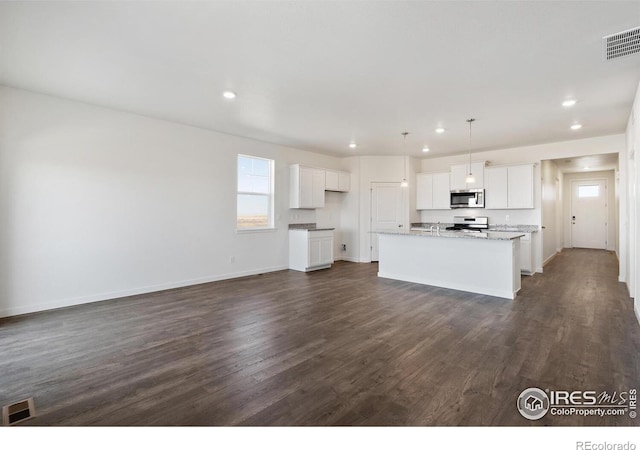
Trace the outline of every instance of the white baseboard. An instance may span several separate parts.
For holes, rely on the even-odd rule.
[[[545,266],[552,260],[556,257],[558,253],[557,252],[555,253],[546,259],[543,263],[543,267]]]
[[[266,268],[224,274],[201,278],[168,283],[105,293],[59,300],[31,305],[11,307],[0,310],[0,318],[66,307],[109,300],[136,295],[201,284],[235,278],[272,272],[282,270],[286,270],[288,266],[275,266]]]
[[[351,262],[357,263],[360,262],[357,257],[342,257],[341,260]]]

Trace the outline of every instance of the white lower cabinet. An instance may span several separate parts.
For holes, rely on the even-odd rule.
[[[524,233],[524,236],[520,238],[520,263],[521,271],[526,274],[533,275],[533,261],[531,247],[531,233]]]
[[[333,229],[312,230],[300,229],[289,230],[289,268],[293,270],[304,271],[304,272],[321,269],[329,268],[333,262]]]
[[[521,273],[528,275],[532,275],[534,273],[533,264],[533,259],[531,245],[531,233],[520,232],[525,235],[520,238],[520,267]],[[499,233],[502,231],[490,231],[493,233]],[[510,230],[509,233],[513,233]]]

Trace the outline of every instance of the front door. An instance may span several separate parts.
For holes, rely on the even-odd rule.
[[[572,181],[571,216],[571,246],[582,248],[607,249],[607,189],[606,180],[600,179],[598,180],[586,180]]]
[[[394,230],[403,229],[404,223],[402,218],[403,204],[403,189],[400,183],[371,183],[371,231]],[[376,233],[371,233],[371,261],[378,261],[378,237]]]

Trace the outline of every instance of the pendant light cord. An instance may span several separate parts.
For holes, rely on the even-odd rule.
[[[403,137],[403,151],[406,153],[406,138],[409,133],[410,132],[404,132],[402,133]],[[403,163],[404,175],[404,182],[406,182],[407,181],[406,176],[407,178],[406,163],[406,154]]]
[[[471,127],[472,129],[472,122],[476,121],[475,120],[474,118],[471,118],[466,121],[469,123],[469,175],[472,175],[471,164],[471,148],[472,136],[472,132]]]

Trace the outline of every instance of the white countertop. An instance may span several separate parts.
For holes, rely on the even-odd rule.
[[[470,239],[493,240],[511,240],[525,236],[522,232],[474,232],[452,231],[444,231],[436,232],[412,230],[411,231],[401,230],[387,230],[385,231],[376,231],[375,233],[381,234],[415,236],[433,238],[451,238]]]

